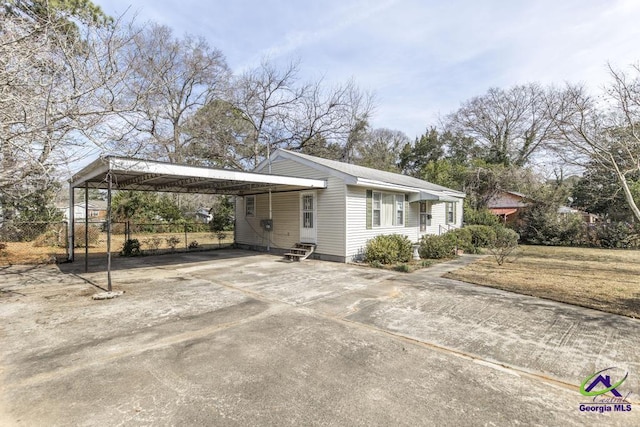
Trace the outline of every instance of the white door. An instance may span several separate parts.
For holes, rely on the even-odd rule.
[[[317,198],[315,192],[302,192],[300,195],[300,243],[317,243]]]

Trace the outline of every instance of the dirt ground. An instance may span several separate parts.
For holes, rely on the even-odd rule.
[[[131,237],[139,240],[143,252],[150,254],[166,252],[171,250],[167,240],[171,238],[176,239],[176,249],[183,251],[193,242],[198,242],[192,250],[212,249],[228,245],[233,243],[233,231],[228,231],[223,239],[218,239],[217,234],[210,232],[191,232],[187,234],[186,241],[184,233],[133,233]],[[46,264],[59,262],[68,258],[66,245],[53,246],[40,244],[37,240],[26,242],[5,242],[6,248],[0,252],[0,265],[23,264]],[[107,243],[106,233],[101,232],[94,243],[89,244],[89,253],[93,255],[106,255]],[[112,254],[117,255],[123,247],[125,237],[121,234],[112,235]],[[85,252],[85,247],[78,247],[75,253],[82,257]]]

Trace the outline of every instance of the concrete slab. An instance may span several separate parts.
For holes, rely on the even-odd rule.
[[[640,321],[438,278],[433,272],[406,274],[324,262],[282,263],[277,256],[224,250],[214,255],[176,256],[164,264],[161,257],[146,257],[141,265],[127,266],[131,259],[115,267],[113,289],[126,292],[118,299],[94,301],[89,298],[106,279],[98,267],[85,276],[65,273],[52,266],[36,268],[14,267],[0,271],[0,324],[3,345],[0,349],[0,419],[2,425],[279,425],[283,424],[326,425],[559,425],[631,425],[640,423],[640,405],[625,413],[581,413],[579,404],[589,400],[578,393],[579,382],[596,370],[615,365],[630,371],[623,388],[638,399]]]

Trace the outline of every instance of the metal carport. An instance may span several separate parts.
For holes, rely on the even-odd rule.
[[[85,188],[85,209],[87,209],[89,188],[107,190],[107,229],[108,277],[109,291],[111,288],[111,276],[110,272],[111,256],[111,193],[112,189],[127,190],[186,193],[240,195],[240,196],[264,193],[281,192],[323,188],[327,188],[327,181],[323,180],[222,169],[200,167],[116,156],[104,156],[91,163],[73,176],[69,181],[69,253],[69,261],[73,261],[75,240],[74,225],[74,207],[75,203],[74,190],[78,188]],[[85,248],[85,264],[88,257],[88,248]],[[88,225],[88,216],[85,211],[85,225]],[[271,208],[268,216],[271,220]]]

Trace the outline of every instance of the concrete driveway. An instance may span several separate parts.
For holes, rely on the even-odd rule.
[[[440,272],[457,264],[406,274],[318,261],[287,263],[274,256],[234,250],[117,260],[114,285],[126,294],[114,300],[92,301],[90,295],[105,283],[105,273],[72,274],[80,265],[29,267],[12,267],[0,271],[1,382],[0,397],[0,425],[518,425],[636,425],[640,424],[640,321],[440,278]],[[630,374],[620,389],[635,404],[626,412],[580,412],[580,404],[594,400],[578,393],[580,383],[593,372],[612,367],[611,375]]]

